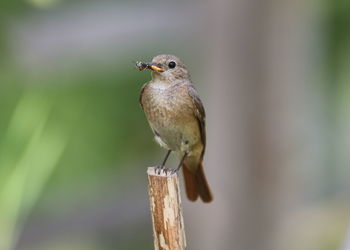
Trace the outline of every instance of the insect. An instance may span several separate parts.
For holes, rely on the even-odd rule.
[[[141,71],[142,71],[149,67],[150,66],[145,63],[140,61],[137,61],[136,64],[137,69]]]

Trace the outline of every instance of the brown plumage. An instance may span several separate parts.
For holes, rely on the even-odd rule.
[[[190,76],[185,65],[176,56],[168,55],[160,55],[153,58],[152,62],[148,63],[138,63],[140,71],[148,68],[152,70],[152,80],[144,85],[141,91],[140,102],[152,130],[154,132],[156,141],[163,147],[169,150],[177,152],[183,161],[182,164],[187,196],[191,201],[197,200],[198,196],[205,202],[211,202],[212,196],[204,172],[202,165],[206,142],[205,127],[205,112],[201,101],[191,81]]]

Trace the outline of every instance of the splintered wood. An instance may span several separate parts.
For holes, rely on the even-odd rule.
[[[149,167],[147,171],[148,177],[150,205],[153,227],[154,241],[155,249],[163,250],[181,250],[186,248],[186,242],[180,196],[179,183],[177,174],[161,171],[159,174],[155,167]]]

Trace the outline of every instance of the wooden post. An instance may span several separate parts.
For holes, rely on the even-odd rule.
[[[162,171],[158,174],[155,167],[149,167],[147,171],[148,177],[148,186],[151,212],[153,227],[154,245],[156,250],[181,250],[186,248],[186,242],[182,212],[180,194],[179,183],[177,174]]]

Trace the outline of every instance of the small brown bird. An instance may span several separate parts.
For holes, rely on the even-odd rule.
[[[137,62],[136,66],[139,70],[152,69],[152,80],[144,84],[141,91],[140,98],[141,105],[145,113],[156,140],[160,145],[168,150],[162,165],[159,166],[159,170],[163,169],[169,155],[173,151],[177,152],[181,158],[179,166],[173,172],[178,171],[182,165],[186,189],[187,196],[189,200],[193,201],[197,200],[198,196],[205,202],[209,202],[213,200],[204,172],[202,164],[206,143],[205,120],[205,111],[202,103],[191,81],[189,73],[186,67],[177,56],[170,55],[160,55],[153,58],[152,62]]]

